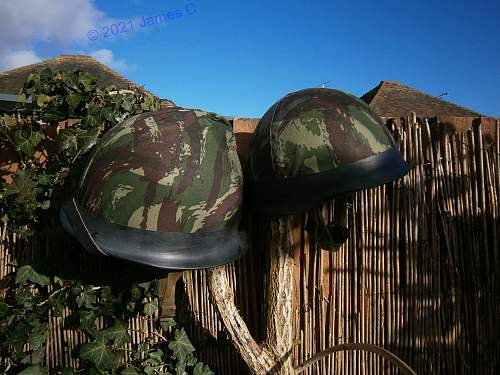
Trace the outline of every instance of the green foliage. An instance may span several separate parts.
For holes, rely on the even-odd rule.
[[[67,240],[62,236],[58,215],[62,197],[75,190],[86,156],[102,135],[114,125],[134,114],[159,109],[159,102],[155,97],[136,88],[119,92],[113,87],[98,89],[95,77],[80,71],[66,73],[44,70],[39,73],[30,75],[19,95],[20,100],[26,104],[14,114],[0,114],[0,138],[10,143],[16,153],[19,166],[12,183],[7,184],[0,179],[0,219],[10,230],[26,236],[37,232],[51,241],[51,258],[20,265],[11,262],[16,272],[4,299],[0,298],[0,373],[30,375],[49,374],[45,357],[49,326],[49,317],[64,317],[63,329],[78,330],[87,339],[71,354],[80,359],[81,369],[59,369],[57,373],[65,375],[78,373],[108,375],[121,374],[187,374],[206,375],[213,374],[208,367],[194,357],[195,350],[183,329],[175,329],[176,322],[172,320],[161,322],[155,320],[158,304],[154,282],[126,283],[103,285],[108,282],[89,283],[62,274],[75,263],[62,260],[67,248]],[[141,342],[132,342],[133,332],[146,334],[128,327],[128,321],[138,316],[152,321],[156,331]],[[76,122],[69,126],[60,126],[60,122],[73,118]],[[62,262],[62,266],[57,269],[56,262]]]
[[[0,363],[8,363],[5,374],[47,374],[48,370],[44,365],[47,336],[49,332],[49,316],[61,316],[65,307],[72,307],[72,314],[64,322],[65,328],[78,330],[85,334],[88,342],[82,344],[74,354],[82,360],[83,368],[97,374],[182,374],[209,375],[214,374],[209,368],[194,357],[195,349],[183,328],[175,329],[176,323],[173,319],[161,322],[154,320],[155,333],[141,342],[132,343],[131,332],[147,333],[129,328],[127,321],[138,314],[146,317],[146,311],[150,313],[151,300],[157,297],[156,290],[151,283],[131,284],[117,290],[109,286],[86,285],[77,280],[65,280],[60,277],[50,277],[37,271],[42,266],[36,265],[24,265],[16,268],[15,285],[5,300],[0,300]],[[136,304],[133,310],[125,308],[132,300]],[[98,321],[105,321],[104,327],[98,328]],[[125,349],[133,352],[129,357],[125,357]],[[64,369],[63,373],[73,374],[72,369]]]
[[[8,222],[11,229],[26,235],[53,223],[54,213],[59,210],[60,198],[65,192],[74,190],[86,155],[96,143],[102,134],[116,124],[133,115],[147,111],[159,110],[159,100],[150,94],[138,88],[119,90],[112,86],[101,90],[97,85],[97,80],[89,74],[81,71],[67,72],[57,72],[46,69],[38,73],[30,74],[19,95],[24,106],[12,114],[0,114],[0,138],[8,141],[17,153],[18,169],[12,184],[7,184],[0,180],[0,217],[4,223]],[[61,127],[61,121],[72,120],[73,124]]]

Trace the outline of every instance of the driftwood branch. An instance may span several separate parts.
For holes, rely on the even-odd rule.
[[[293,319],[294,262],[293,251],[293,240],[292,236],[293,230],[292,217],[272,219],[270,223],[271,231],[270,245],[267,264],[266,311],[265,317],[266,337],[266,345],[273,354],[277,364],[274,369],[275,374],[293,374],[292,359],[293,329],[292,325]]]
[[[271,233],[266,282],[266,339],[264,345],[259,345],[252,336],[234,303],[234,293],[228,281],[224,266],[208,270],[208,283],[211,300],[229,336],[230,340],[253,374],[258,375],[274,374],[279,375],[295,375],[304,371],[326,356],[336,352],[350,350],[361,350],[376,353],[390,361],[407,375],[417,375],[414,371],[402,360],[390,352],[376,345],[360,343],[350,343],[338,345],[320,352],[296,368],[292,367],[292,344],[293,336],[292,317],[294,280],[293,234],[293,217],[270,220]]]
[[[214,268],[208,271],[208,283],[212,302],[233,344],[252,372],[258,375],[270,374],[291,375],[295,373],[291,363],[292,341],[292,333],[293,271],[294,264],[292,230],[292,217],[271,220],[271,239],[268,257],[266,299],[266,337],[264,345],[259,345],[253,338],[234,304],[234,293],[228,281],[223,267]]]
[[[228,281],[224,267],[216,267],[207,271],[208,285],[210,292],[210,297],[213,304],[234,347],[241,356],[251,371],[255,374],[268,374],[275,365],[275,362],[268,350],[262,347],[254,340],[234,303],[234,293],[231,286]]]

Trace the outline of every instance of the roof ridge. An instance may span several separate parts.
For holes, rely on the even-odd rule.
[[[136,87],[140,87],[144,88],[144,86],[137,84],[110,68],[93,57],[89,55],[69,54],[62,54],[52,58],[39,61],[38,62],[26,65],[0,72],[0,74],[4,75],[8,75],[14,73],[23,72],[27,70],[31,70],[38,67],[52,63],[61,62],[71,60],[90,62],[98,65],[104,69],[108,73],[115,77],[124,81],[130,86]]]
[[[96,59],[89,55],[67,54],[62,54],[51,58],[38,61],[31,64],[25,65],[0,72],[3,74],[7,74],[11,72],[15,72],[32,69],[34,66],[46,64],[50,62],[63,61],[63,60],[72,59],[76,60],[81,59],[85,59],[93,61],[98,62]]]
[[[135,83],[127,78],[123,76],[114,70],[110,68],[106,65],[102,63],[96,59],[91,56],[87,56],[96,63],[103,67],[104,69],[114,76],[123,80],[129,84],[131,86],[136,87],[140,87],[144,88],[144,85],[139,85]]]
[[[382,80],[379,84],[371,90],[364,94],[363,97],[367,96],[373,92],[374,92],[373,96],[370,101],[370,105],[373,100],[377,98],[379,93],[384,87],[386,88],[389,86],[396,86],[406,90],[432,99],[447,105],[450,105],[475,114],[476,115],[482,116],[482,114],[474,110],[458,104],[448,101],[436,96],[432,95],[420,90],[397,81],[387,80]]]

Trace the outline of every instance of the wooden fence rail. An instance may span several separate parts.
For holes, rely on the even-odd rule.
[[[467,131],[445,132],[443,128],[407,119],[390,126],[405,158],[412,166],[410,173],[400,181],[355,194],[350,222],[350,238],[340,251],[333,253],[320,250],[314,237],[306,231],[307,214],[295,217],[294,235],[296,267],[296,283],[294,303],[294,323],[295,343],[293,354],[295,364],[299,364],[316,353],[335,344],[361,342],[379,345],[399,356],[420,374],[495,374],[500,372],[500,282],[500,126],[496,126],[492,137],[484,138],[480,124]],[[246,374],[247,370],[230,346],[208,298],[205,271],[188,271],[177,284],[177,321],[187,328],[202,360],[209,363],[217,374]],[[227,266],[227,275],[236,292],[236,302],[254,335],[262,338],[263,294],[265,288],[263,254],[268,243],[268,228],[264,218],[246,217],[251,239],[251,250],[245,258]],[[385,360],[372,354],[354,351],[334,354],[307,370],[304,374],[394,374],[398,372]],[[51,368],[79,365],[70,353],[84,339],[81,333],[65,329],[60,318],[52,318],[47,348],[48,363]],[[0,233],[0,278],[4,285],[12,269],[7,265],[13,257],[28,259],[36,255],[50,255],[50,244],[40,239],[21,241],[3,229]],[[135,336],[149,334],[151,323],[138,318],[131,321]],[[334,210],[331,202],[324,205],[324,216],[331,218]],[[88,262],[85,252],[75,250],[75,261]]]

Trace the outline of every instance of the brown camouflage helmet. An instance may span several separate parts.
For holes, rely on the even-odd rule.
[[[329,200],[341,194],[369,188],[395,180],[408,173],[408,165],[402,158],[390,134],[376,113],[362,101],[351,95],[334,89],[305,89],[286,96],[273,105],[265,114],[259,123],[252,137],[249,154],[247,176],[246,196],[249,208],[264,214],[278,216],[298,213],[320,206],[322,202]]]
[[[236,149],[235,138],[230,124],[223,118],[207,112],[177,108],[169,108],[158,112],[136,115],[115,126],[104,135],[97,144],[83,173],[78,193],[64,204],[61,211],[61,220],[65,229],[74,236],[88,251],[116,257],[156,267],[170,269],[191,269],[206,268],[224,264],[240,257],[246,252],[246,235],[238,230],[238,215],[242,200],[242,172]]]

